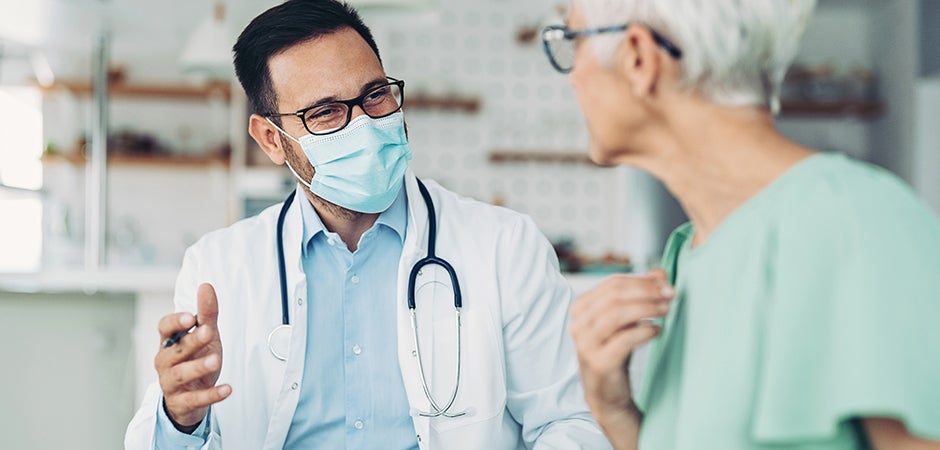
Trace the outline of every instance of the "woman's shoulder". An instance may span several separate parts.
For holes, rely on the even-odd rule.
[[[927,233],[940,233],[940,224],[935,213],[923,202],[908,184],[892,173],[882,168],[838,154],[816,154],[796,168],[800,172],[794,177],[774,208],[774,220],[782,231],[792,227],[801,233],[822,234],[832,238],[832,232],[843,236],[847,233],[901,233],[914,228]]]

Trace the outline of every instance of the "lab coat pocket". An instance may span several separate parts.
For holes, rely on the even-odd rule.
[[[496,332],[490,325],[490,321],[479,315],[485,308],[466,306],[461,310],[460,363],[459,383],[455,400],[448,413],[453,414],[466,413],[458,417],[437,417],[430,420],[431,426],[439,433],[492,419],[500,414],[505,408],[506,392],[502,353],[497,345]],[[457,325],[452,295],[442,295],[436,299],[433,326],[434,344],[433,348],[434,368],[429,384],[436,403],[443,408],[451,398],[457,378]],[[435,286],[449,290],[449,286]]]

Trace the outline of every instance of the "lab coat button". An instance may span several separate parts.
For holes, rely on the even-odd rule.
[[[303,305],[303,300],[302,298],[298,298],[297,301],[298,305],[301,306]]]
[[[291,388],[292,390],[296,390],[298,387],[298,383],[294,382],[293,384],[292,382]]]
[[[361,354],[362,350],[360,346],[357,344],[352,347],[352,352],[356,355],[357,355]]]
[[[361,430],[364,428],[364,424],[361,420],[357,420],[354,424],[354,426],[357,430]]]
[[[417,356],[417,352],[416,350],[412,350],[412,356],[415,357]]]
[[[415,437],[417,437],[417,441],[420,443],[422,440],[421,436],[420,435],[420,434]]]

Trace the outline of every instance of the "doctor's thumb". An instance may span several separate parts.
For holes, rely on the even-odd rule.
[[[216,325],[218,313],[218,303],[216,293],[213,286],[208,283],[204,283],[199,286],[197,293],[197,311],[200,324],[208,324],[214,327]]]

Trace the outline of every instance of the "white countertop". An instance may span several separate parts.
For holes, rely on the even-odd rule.
[[[175,267],[152,267],[150,268],[116,269],[111,268],[95,271],[88,271],[77,269],[56,269],[33,273],[0,273],[0,291],[21,292],[84,292],[88,293],[99,292],[172,292],[179,268]]]

